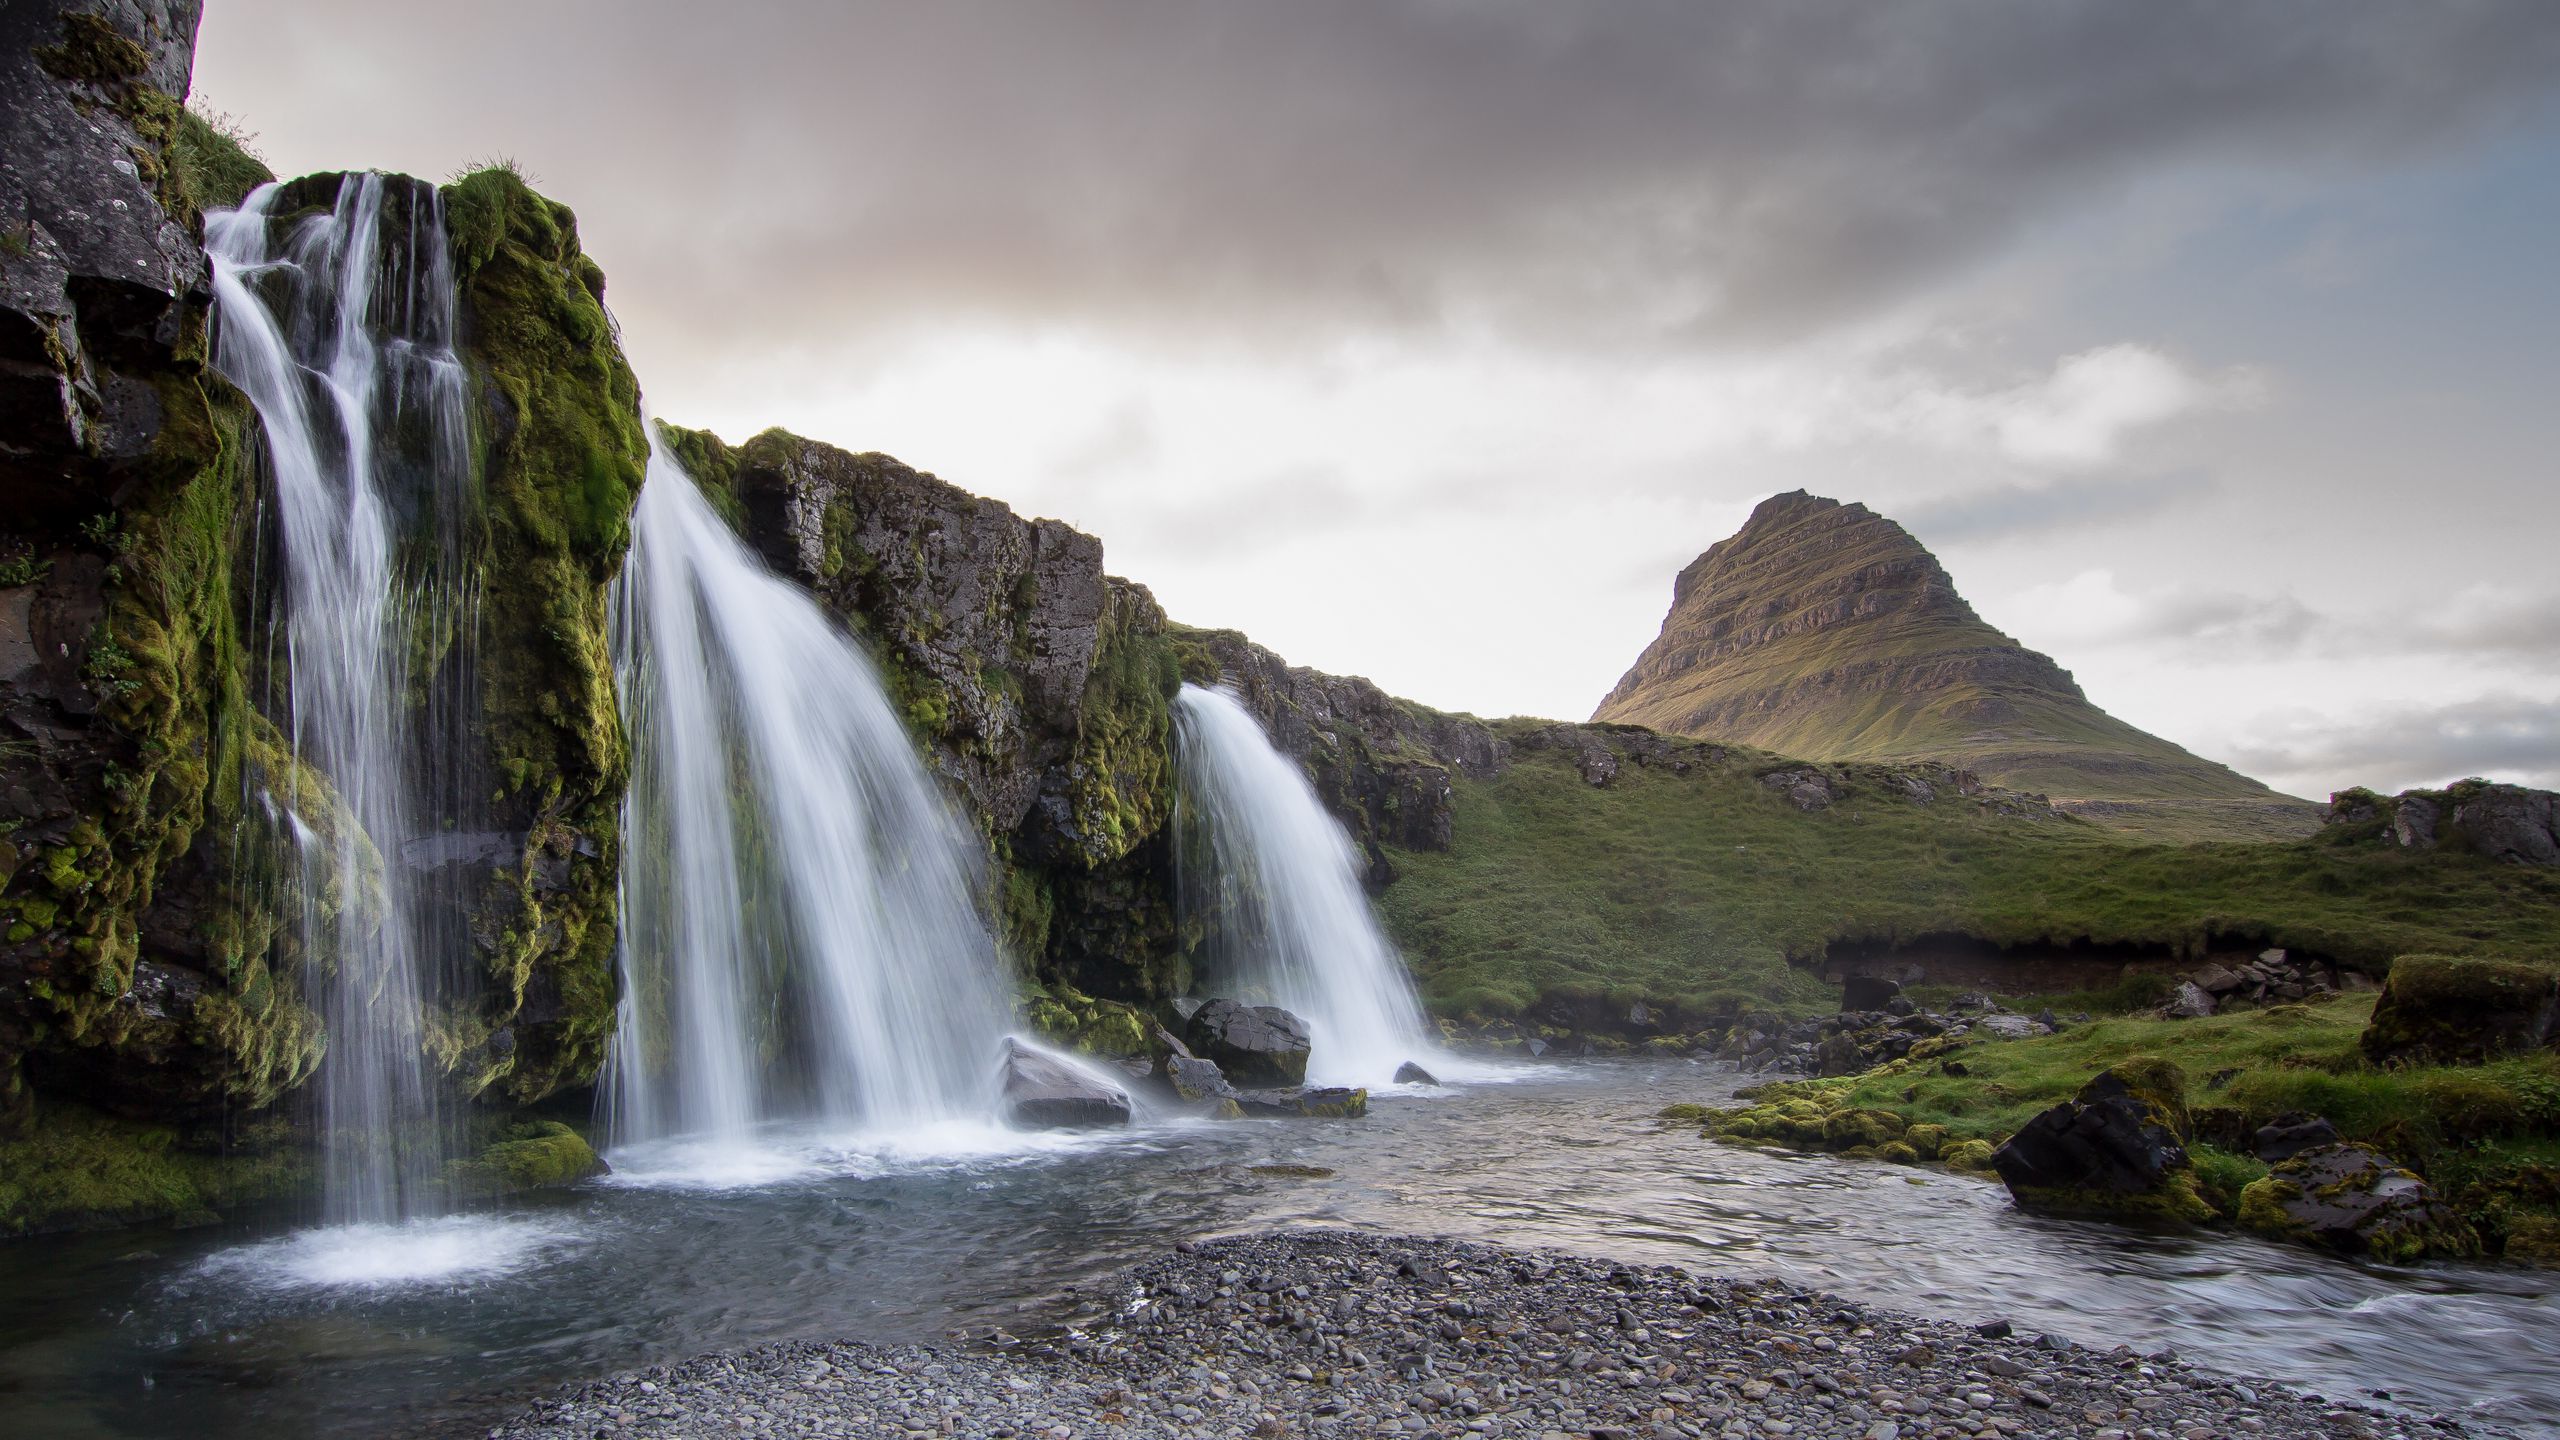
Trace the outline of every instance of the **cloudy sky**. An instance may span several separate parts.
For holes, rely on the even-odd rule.
[[[280,172],[371,166],[439,177],[504,156],[575,208],[655,411],[738,439],[773,424],[906,462],[1104,537],[1112,570],[1148,582],[1178,619],[1242,628],[1292,659],[1480,714],[1585,715],[1658,628],[1675,571],[1772,492],[1803,487],[1895,515],[1940,554],[1985,617],[2064,662],[2108,710],[2298,794],[2491,775],[2560,783],[2560,6],[2541,0],[1873,4],[1376,0],[678,4],[665,0],[211,0],[196,73],[199,102],[239,117]]]

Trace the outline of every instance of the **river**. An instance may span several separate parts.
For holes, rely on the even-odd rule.
[[[2217,1233],[2150,1234],[2018,1214],[1996,1182],[1883,1164],[1725,1148],[1650,1118],[1663,1104],[1721,1099],[1738,1077],[1708,1062],[1588,1062],[1511,1071],[1503,1083],[1381,1095],[1366,1120],[1156,1124],[1109,1136],[1052,1137],[961,1130],[883,1146],[779,1132],[756,1154],[693,1155],[673,1146],[621,1157],[617,1175],[490,1212],[390,1233],[247,1226],[44,1238],[0,1246],[0,1434],[31,1437],[256,1437],[483,1432],[491,1417],[556,1384],[709,1349],[823,1334],[906,1341],[1074,1322],[1100,1314],[1112,1270],[1178,1238],[1282,1224],[1345,1225],[1493,1240],[1796,1281],[1913,1312],[2011,1323],[2093,1344],[2170,1349],[2217,1368],[2560,1436],[2560,1276],[2483,1267],[2372,1268]]]

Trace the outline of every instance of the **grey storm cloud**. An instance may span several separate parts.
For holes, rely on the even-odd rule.
[[[2258,735],[2230,747],[2223,758],[2245,771],[2287,784],[2325,791],[2359,783],[2386,790],[2437,785],[2476,774],[2546,785],[2560,782],[2560,703],[2508,696],[2473,700],[2441,706],[2413,706],[2375,716],[2300,721],[2262,726]]]
[[[257,70],[357,64],[366,96],[413,128],[445,118],[560,177],[626,280],[688,301],[689,329],[788,347],[964,317],[1154,330],[1187,338],[1425,328],[1613,345],[1777,338],[1862,312],[1973,259],[2064,202],[2105,193],[2141,167],[2189,159],[2351,169],[2469,128],[2547,83],[2560,59],[2560,8],[2544,0],[1993,3],[1448,3],[1444,0],[1049,0],[1033,5],[464,0],[434,7],[313,6],[237,0],[222,23],[274,32],[219,103],[256,95]]]

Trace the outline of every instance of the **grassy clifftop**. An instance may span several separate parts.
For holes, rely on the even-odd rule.
[[[2108,827],[2164,838],[2284,838],[2305,834],[2318,822],[2316,809],[2124,723],[2090,703],[2067,671],[1979,619],[1936,558],[1893,521],[1864,509],[1797,492],[1765,501],[1737,534],[1716,544],[1680,574],[1662,632],[1597,709],[1595,718],[1825,760],[1874,761],[1935,760],[1971,768],[1993,783],[2049,795]]]
[[[1827,1009],[1837,995],[1798,965],[1836,941],[1898,941],[1955,933],[2006,945],[2089,943],[2159,947],[2162,954],[2198,955],[2217,940],[2286,946],[2372,968],[2412,951],[2527,954],[2560,952],[2560,872],[2442,851],[2405,852],[2344,827],[2297,841],[2177,845],[2140,841],[1997,794],[1967,796],[1936,784],[1924,805],[1909,787],[1928,772],[1877,766],[1810,766],[1758,752],[1592,727],[1531,727],[1509,722],[1511,763],[1489,779],[1457,775],[1451,847],[1395,852],[1402,878],[1380,898],[1381,909],[1437,1012],[1507,1016],[1552,995],[1604,995],[1714,1009],[1737,1003]],[[1591,750],[1610,749],[1617,765],[1604,786],[1587,779]],[[1838,797],[1811,811],[1800,807],[1802,776]],[[1569,739],[1529,744],[1539,728]]]

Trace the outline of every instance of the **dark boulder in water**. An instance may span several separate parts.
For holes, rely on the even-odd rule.
[[[1215,1062],[1177,1054],[1168,1058],[1164,1067],[1165,1079],[1177,1098],[1187,1102],[1215,1101],[1234,1098],[1237,1092]]]
[[[1228,999],[1214,999],[1201,1006],[1185,1023],[1184,1037],[1193,1054],[1216,1063],[1228,1080],[1242,1085],[1285,1087],[1303,1085],[1311,1042],[1309,1027],[1303,1019],[1280,1007],[1251,1005]]]
[[[1009,1122],[1019,1127],[1069,1129],[1126,1126],[1132,1116],[1131,1100],[1123,1090],[1060,1059],[1007,1038],[1001,1074],[1004,1111]]]
[[[1244,1115],[1273,1118],[1358,1118],[1366,1115],[1368,1094],[1364,1087],[1294,1087],[1238,1091],[1233,1099]]]
[[[2075,1097],[2034,1117],[1993,1154],[1992,1163],[2020,1207],[2054,1213],[2116,1215],[2201,1220],[2213,1213],[2200,1194],[2192,1160],[2184,1146],[2189,1124],[2182,1073],[2168,1061],[2136,1057],[2095,1076]]]
[[[1401,1064],[1393,1077],[1393,1082],[1399,1084],[1417,1084],[1438,1086],[1440,1083],[1432,1073],[1415,1063],[1409,1061]]]

